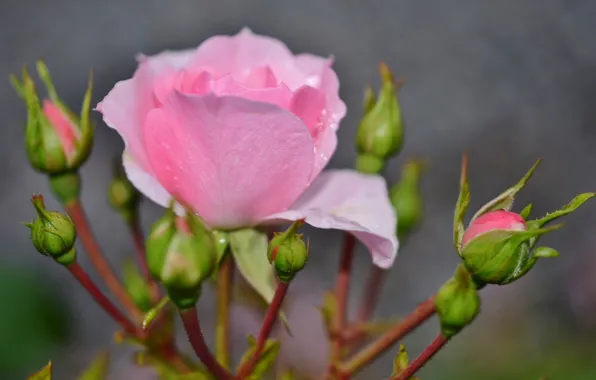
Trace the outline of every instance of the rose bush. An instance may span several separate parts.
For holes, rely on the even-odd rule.
[[[307,54],[293,55],[283,43],[272,38],[256,35],[245,29],[235,36],[216,36],[208,39],[196,49],[177,52],[167,51],[154,56],[140,56],[138,68],[132,78],[118,83],[97,107],[107,124],[121,135],[125,143],[123,162],[129,179],[144,195],[163,206],[167,206],[172,198],[190,207],[214,228],[227,229],[291,221],[302,219],[314,227],[350,231],[371,251],[374,264],[388,268],[393,262],[399,245],[395,234],[396,216],[388,197],[385,181],[381,176],[363,175],[351,170],[332,170],[321,173],[336,149],[338,127],[347,110],[338,93],[339,83],[330,59]]]

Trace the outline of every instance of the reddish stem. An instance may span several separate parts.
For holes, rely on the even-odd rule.
[[[251,374],[261,354],[267,340],[271,333],[281,309],[281,307],[289,286],[289,282],[284,282],[280,281],[277,286],[273,299],[267,310],[255,347],[254,353],[251,359],[244,364],[238,371],[237,379],[242,379]]]
[[[376,307],[385,275],[387,271],[386,270],[373,265],[370,271],[363,296],[357,319],[361,323],[367,323],[372,317]]]
[[[105,310],[108,315],[121,325],[126,332],[132,335],[138,336],[139,332],[135,325],[122,313],[118,310],[114,304],[106,297],[78,263],[76,262],[65,267],[69,270],[69,271],[85,289],[101,307]]]
[[[183,310],[180,310],[180,315],[182,319],[184,328],[186,332],[189,341],[196,355],[206,367],[217,379],[224,380],[232,380],[233,376],[216,361],[205,342],[201,328],[196,307]]]
[[[65,208],[72,220],[77,230],[77,234],[81,239],[84,247],[87,252],[90,259],[97,272],[108,288],[118,300],[133,317],[135,319],[139,321],[142,317],[141,313],[114,273],[104,256],[96,240],[90,227],[82,205],[79,200],[66,204]]]
[[[334,326],[337,334],[333,337],[331,359],[333,364],[340,360],[343,343],[342,334],[346,328],[347,322],[348,301],[350,277],[356,240],[353,235],[346,233],[341,254],[339,270],[336,289],[337,305],[337,310],[335,316]]]
[[[409,365],[401,374],[391,379],[398,380],[406,380],[412,377],[419,370],[443,347],[444,347],[449,340],[450,339],[446,337],[442,334],[440,332],[430,345],[411,363]]]
[[[360,370],[371,362],[405,336],[413,331],[428,319],[435,313],[435,295],[421,304],[406,317],[390,330],[381,336],[358,353],[345,365],[340,368],[340,373],[348,374],[352,375]]]

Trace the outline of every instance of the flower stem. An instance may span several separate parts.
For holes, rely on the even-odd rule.
[[[435,295],[421,304],[406,317],[397,324],[391,329],[358,353],[339,369],[339,373],[353,374],[357,372],[387,350],[398,341],[418,327],[435,313],[435,303],[434,305]]]
[[[215,353],[217,361],[225,368],[229,368],[230,364],[230,360],[229,313],[229,309],[232,295],[233,275],[234,268],[233,261],[229,256],[223,260],[217,275],[217,311],[215,337]]]
[[[377,266],[373,265],[370,271],[365,288],[358,313],[357,320],[360,323],[365,323],[369,322],[373,315],[376,307],[385,275],[387,271]]]
[[[216,361],[205,342],[201,328],[197,312],[196,307],[183,310],[179,310],[188,339],[196,355],[206,367],[217,379],[226,380],[232,380],[233,376]]]
[[[343,344],[343,333],[347,326],[347,319],[349,288],[350,277],[356,239],[353,235],[346,233],[341,254],[340,261],[339,271],[336,288],[337,306],[334,323],[334,329],[336,333],[333,337],[331,351],[331,365],[334,366],[341,360]]]
[[[100,306],[105,310],[108,315],[121,325],[124,330],[131,335],[138,336],[139,332],[135,325],[122,313],[118,310],[114,304],[106,297],[78,263],[74,263],[66,266],[68,270],[85,289]]]
[[[289,282],[284,282],[280,281],[277,286],[273,299],[267,310],[259,335],[257,340],[255,349],[252,358],[248,361],[239,369],[237,378],[242,379],[251,374],[253,369],[257,362],[268,338],[275,324],[289,286]]]
[[[440,332],[433,341],[401,374],[391,379],[396,380],[408,380],[430,360],[441,348],[445,346],[449,339]]]
[[[76,228],[78,237],[79,235],[92,263],[100,276],[103,280],[108,288],[131,315],[136,320],[142,320],[142,314],[123,286],[119,281],[103,254],[94,236],[90,227],[83,207],[79,200],[75,201],[65,205],[65,209],[71,218]]]

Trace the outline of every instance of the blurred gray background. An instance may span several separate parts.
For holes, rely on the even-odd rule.
[[[588,0],[460,1],[421,0],[395,1],[318,0],[236,1],[159,0],[67,1],[3,0],[0,4],[0,79],[19,71],[22,65],[43,57],[50,69],[59,92],[69,106],[79,109],[90,68],[96,78],[95,104],[118,82],[133,75],[136,53],[154,54],[162,50],[194,47],[213,34],[234,34],[244,26],[285,41],[293,51],[335,56],[342,96],[349,110],[340,130],[340,146],[329,167],[351,167],[355,158],[353,141],[361,110],[362,91],[367,84],[378,84],[376,65],[383,59],[406,83],[399,94],[407,125],[405,150],[387,169],[388,180],[395,180],[405,159],[419,156],[431,164],[422,184],[426,205],[424,224],[403,247],[383,291],[378,316],[402,315],[428,296],[452,274],[458,259],[452,245],[452,214],[456,196],[461,152],[469,152],[473,210],[515,182],[539,156],[546,159],[517,204],[518,210],[531,200],[538,215],[563,205],[578,193],[596,190],[596,132],[596,2]],[[421,373],[422,379],[535,379],[548,374],[550,379],[596,379],[596,317],[596,211],[596,204],[589,204],[567,219],[566,228],[543,239],[563,254],[559,259],[541,261],[530,275],[510,286],[483,290],[483,314]],[[114,325],[74,283],[64,270],[35,252],[21,223],[34,217],[28,198],[37,191],[50,196],[45,178],[29,169],[23,146],[25,109],[6,81],[0,85],[0,159],[3,167],[0,183],[0,268],[7,274],[0,286],[0,313],[13,315],[0,325],[0,355],[26,355],[32,345],[40,348],[19,366],[0,363],[0,379],[19,379],[54,358],[57,379],[73,379],[103,346],[114,352],[112,379],[152,378],[131,366],[130,350],[112,344]],[[316,372],[324,362],[325,346],[316,309],[323,292],[334,285],[340,234],[308,231],[314,249],[308,266],[293,287],[289,318],[298,338],[287,340],[285,359]],[[83,171],[84,187],[83,199],[100,242],[115,266],[132,253],[132,243],[120,218],[108,208],[105,193],[111,174],[111,159],[124,148],[118,135],[99,122],[95,149]],[[39,323],[40,317],[30,318],[35,306],[22,306],[31,292],[21,296],[23,278],[44,289],[41,299],[63,295],[71,317],[57,316],[66,322],[64,331],[48,345],[29,343],[14,336],[14,331],[29,330],[23,325]],[[235,348],[241,353],[246,335],[259,327],[260,316],[239,307],[235,312]],[[429,342],[437,329],[435,320],[405,341],[413,356]],[[366,380],[390,375],[391,357],[386,356],[360,377]],[[371,259],[360,249],[355,268],[355,284],[363,283]],[[146,228],[160,215],[160,208],[145,201],[142,220]],[[211,320],[212,294],[206,291],[201,310],[208,328]],[[352,300],[357,301],[362,286],[355,286]]]

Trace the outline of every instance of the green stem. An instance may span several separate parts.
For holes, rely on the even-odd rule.
[[[230,367],[230,342],[229,331],[230,327],[229,318],[230,320],[229,310],[231,301],[233,281],[233,273],[234,267],[232,257],[228,257],[223,260],[217,275],[217,313],[215,335],[215,352],[216,358],[221,365],[226,369]]]

